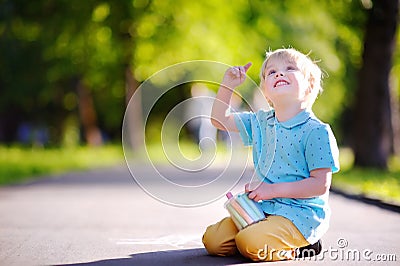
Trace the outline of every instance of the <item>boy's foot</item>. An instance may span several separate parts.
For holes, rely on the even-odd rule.
[[[296,258],[312,257],[317,255],[321,252],[322,248],[322,242],[323,241],[319,240],[314,244],[302,247],[297,250],[297,253]]]

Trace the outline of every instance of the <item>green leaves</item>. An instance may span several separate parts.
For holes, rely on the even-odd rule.
[[[327,74],[324,83],[324,92],[317,101],[314,110],[324,120],[330,122],[338,121],[344,109],[350,105],[356,80],[356,73],[361,61],[363,27],[365,20],[365,10],[359,1],[327,1],[317,2],[309,0],[289,1],[277,1],[245,0],[231,1],[142,0],[124,1],[109,0],[67,1],[49,1],[39,0],[31,2],[9,0],[0,2],[0,47],[3,52],[0,56],[0,87],[0,124],[10,105],[22,111],[25,120],[47,119],[59,121],[70,115],[78,116],[72,100],[76,94],[75,84],[81,79],[91,91],[95,101],[101,128],[117,136],[124,110],[125,72],[127,66],[131,66],[135,80],[142,82],[156,72],[173,64],[191,60],[212,60],[231,65],[239,65],[251,61],[253,65],[248,74],[257,82],[261,64],[266,50],[292,46],[310,55],[313,59],[320,60],[319,64]],[[249,97],[253,92],[244,90],[240,92]],[[49,112],[49,105],[56,109]],[[394,62],[399,66],[399,59]],[[335,128],[341,127],[336,123]]]

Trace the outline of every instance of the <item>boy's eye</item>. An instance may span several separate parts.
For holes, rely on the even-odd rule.
[[[287,69],[289,71],[295,71],[298,69],[296,67],[292,66],[288,66]]]
[[[276,71],[274,70],[269,70],[267,76],[268,74],[268,76],[276,73]]]

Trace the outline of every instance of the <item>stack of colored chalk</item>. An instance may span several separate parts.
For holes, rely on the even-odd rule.
[[[228,211],[233,221],[238,229],[241,230],[249,225],[264,219],[265,215],[261,208],[261,206],[256,202],[248,198],[247,193],[239,194],[234,197],[230,191],[226,195],[229,200],[225,203],[225,207]]]

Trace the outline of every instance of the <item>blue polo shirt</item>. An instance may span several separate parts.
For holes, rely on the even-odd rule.
[[[321,168],[331,168],[333,173],[339,171],[338,150],[335,138],[329,125],[323,123],[309,110],[302,111],[294,117],[284,122],[280,122],[276,119],[274,110],[269,111],[261,110],[256,113],[250,112],[234,113],[235,122],[242,140],[246,146],[252,146],[254,167],[258,177],[263,181],[269,183],[294,182],[309,178],[311,170]],[[292,221],[310,244],[317,242],[327,230],[329,226],[330,212],[327,194],[320,196],[306,199],[288,198],[276,198],[269,200],[263,200],[261,204],[264,211],[269,214],[282,216]]]

